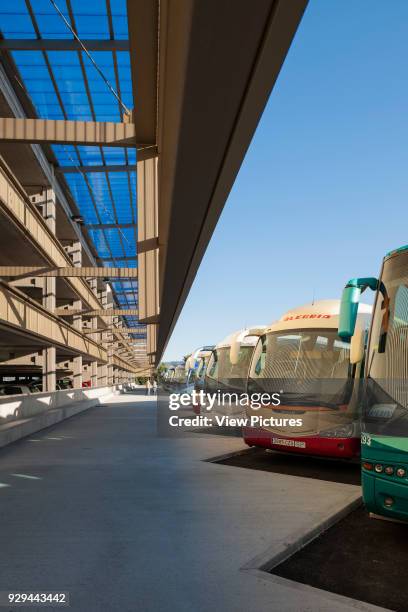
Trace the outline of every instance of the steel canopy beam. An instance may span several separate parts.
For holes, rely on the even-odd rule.
[[[112,223],[108,223],[106,224],[86,224],[84,227],[88,230],[102,230],[107,229],[128,228],[132,228],[136,227],[136,223],[117,223],[119,224]]]
[[[108,278],[131,279],[137,278],[137,268],[103,267],[61,267],[55,268],[36,266],[0,266],[0,277],[12,277],[15,279],[21,279],[34,276],[49,277],[61,277],[63,278],[76,277],[89,278],[87,277]]]
[[[103,332],[116,333],[121,335],[132,334],[146,334],[146,329],[136,328],[130,328],[126,327],[122,328],[110,327],[103,327],[105,328],[89,329],[83,329],[81,333],[86,334],[99,333]]]
[[[158,64],[157,66],[159,35],[159,0],[127,0],[128,27],[129,31],[131,68],[133,87],[133,99],[138,101],[133,111],[133,118],[138,136],[146,143],[157,144],[157,106]],[[164,10],[166,2],[160,6],[160,11]],[[143,161],[139,155],[137,161]],[[183,12],[183,7],[180,7],[180,12]],[[163,47],[167,42],[163,40]]]
[[[135,256],[124,256],[122,257],[100,257],[100,260],[103,261],[137,261],[137,257]]]
[[[112,327],[99,327],[96,329],[83,329],[81,330],[83,334],[96,334],[106,332],[110,334],[114,334],[115,336],[119,336],[125,338],[129,338],[129,333],[136,333],[131,331],[126,328],[121,329],[117,329]],[[146,341],[146,336],[142,334],[140,338],[130,338],[132,340],[141,340]],[[144,334],[147,332],[143,332]]]
[[[152,322],[152,318],[156,321],[160,311],[159,282],[159,249],[158,228],[159,224],[158,205],[158,187],[159,183],[158,168],[158,158],[137,162],[137,201],[138,223],[138,240],[137,244],[139,277],[138,286],[139,291],[138,295],[140,312],[140,321],[144,323]]]
[[[120,172],[128,172],[136,170],[136,164],[114,164],[112,165],[97,165],[75,166],[59,166],[55,169],[58,174],[83,173]]]
[[[54,314],[58,316],[72,316],[76,315],[103,316],[138,316],[138,309],[120,309],[112,308],[91,310],[87,309],[61,308],[63,307],[54,309]],[[94,330],[93,333],[97,333]],[[102,330],[105,331],[110,331],[108,330]]]
[[[14,50],[43,51],[82,51],[82,47],[76,39],[4,39],[0,41],[0,50],[6,50],[10,51]],[[89,51],[129,51],[129,40],[114,40],[108,39],[104,40],[98,39],[93,39],[85,40],[81,41]]]
[[[99,334],[105,332],[114,334],[118,334],[121,336],[128,336],[130,332],[132,334],[137,332],[133,332],[126,327],[122,329],[118,329],[113,327],[98,327],[95,329],[91,329],[87,328],[81,330],[83,334]],[[143,335],[140,339],[145,339]],[[144,334],[147,332],[142,332],[140,333]]]
[[[66,144],[92,146],[137,147],[136,141],[135,126],[131,123],[96,122],[90,121],[76,121],[45,119],[17,118],[9,118],[1,117],[0,122],[0,141],[21,143],[58,144]]]

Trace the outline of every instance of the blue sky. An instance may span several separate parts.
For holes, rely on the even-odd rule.
[[[246,325],[267,324],[278,318],[288,309],[316,299],[338,298],[346,280],[354,276],[377,275],[384,252],[408,242],[408,80],[405,73],[408,60],[408,2],[404,0],[310,0],[310,2],[201,265],[189,296],[167,348],[164,359],[177,359],[201,345],[215,343],[231,332]]]

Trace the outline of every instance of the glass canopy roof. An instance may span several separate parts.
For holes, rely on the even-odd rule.
[[[102,264],[108,267],[136,267],[136,149],[62,145],[53,145],[52,148],[59,165],[70,170],[62,175],[83,218],[85,227]],[[39,117],[53,119],[104,121],[121,122],[123,109],[85,53],[79,50],[47,50],[35,48],[27,50],[11,50],[11,56],[16,66],[16,72]],[[91,50],[92,57],[128,109],[134,108],[129,51],[115,48],[114,41],[126,41],[128,37],[126,0],[54,0],[57,6],[82,41],[110,41],[109,50]],[[36,40],[46,39],[61,40],[74,39],[73,34],[50,0],[15,0],[0,4],[0,28],[3,39]],[[137,308],[137,280],[111,282],[117,304],[127,308]],[[125,317],[128,325],[134,327],[138,325],[136,317]],[[91,166],[99,166],[94,173]]]

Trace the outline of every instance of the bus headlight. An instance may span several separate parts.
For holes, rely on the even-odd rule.
[[[384,505],[387,507],[391,507],[394,503],[394,499],[391,497],[388,497],[384,498]]]
[[[379,464],[377,464],[374,466],[375,472],[380,473],[382,473],[384,469],[383,465]]]
[[[388,475],[392,475],[394,472],[394,468],[391,466],[386,466],[384,472]]]
[[[354,432],[354,423],[347,423],[349,424],[339,426],[335,428],[323,431],[318,434],[322,437],[341,438],[348,438],[353,436]]]
[[[396,475],[401,478],[403,478],[406,474],[406,470],[403,468],[398,468],[396,471]]]

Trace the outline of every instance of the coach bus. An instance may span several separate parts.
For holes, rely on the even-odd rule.
[[[408,521],[408,303],[408,245],[387,253],[383,261],[379,278],[354,278],[348,282],[343,292],[339,326],[339,335],[346,340],[353,335],[356,324],[356,315],[361,293],[368,288],[375,292],[374,309],[368,343],[362,411],[361,449],[363,498],[367,508],[371,513],[401,520]]]
[[[197,350],[195,354],[195,358],[196,362],[194,378],[194,388],[197,392],[204,388],[204,382],[207,366],[213,350],[215,349],[214,345],[207,345]]]
[[[258,335],[248,335],[248,329],[242,329],[228,336],[214,347],[209,358],[204,379],[203,390],[207,393],[235,393],[239,394],[245,392],[249,366],[254,348],[258,339]],[[261,333],[265,326],[260,326],[255,329],[257,333]],[[243,412],[237,406],[235,412]]]
[[[340,338],[338,332],[340,300],[321,300],[287,311],[279,321],[268,327],[258,341],[251,360],[247,388],[249,396],[256,393],[280,393],[280,406],[266,405],[255,411],[251,405],[247,409],[247,417],[257,415],[269,420],[274,417],[270,426],[243,427],[243,436],[246,444],[281,451],[330,457],[351,458],[359,455],[360,445],[358,402],[364,363],[365,343],[371,315],[371,306],[360,303],[357,318],[358,324],[352,338]]]
[[[215,346],[204,346],[197,349],[186,357],[185,365],[186,383],[187,391],[191,391],[194,389],[198,390],[203,387],[203,382],[205,374],[206,366],[213,350]]]

